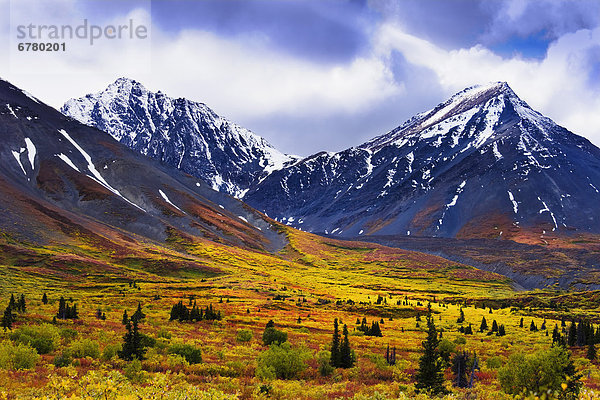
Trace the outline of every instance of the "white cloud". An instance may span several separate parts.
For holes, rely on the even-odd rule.
[[[218,37],[210,33],[198,31],[184,31],[174,39],[154,34],[153,49],[154,57],[152,67],[156,80],[168,93],[186,96],[193,99],[201,99],[219,110],[229,110],[239,116],[251,116],[284,113],[308,115],[321,115],[336,111],[352,112],[382,101],[401,92],[402,86],[395,82],[392,73],[384,61],[375,57],[360,57],[347,64],[330,65],[314,63],[282,54],[268,48],[268,43],[257,37],[238,41]]]
[[[519,95],[533,107],[574,132],[586,136],[600,146],[600,86],[589,82],[589,77],[598,66],[598,56],[591,55],[600,51],[599,28],[564,34],[552,43],[544,59],[503,58],[482,46],[449,50],[410,34],[397,25],[386,23],[373,31],[371,49],[347,63],[331,64],[313,62],[278,51],[271,46],[268,39],[259,36],[223,38],[211,33],[198,30],[181,31],[174,36],[153,28],[151,50],[132,42],[120,41],[98,43],[93,50],[43,56],[43,60],[34,54],[16,61],[10,70],[6,58],[0,59],[3,77],[26,89],[55,107],[60,107],[65,100],[102,89],[119,76],[128,76],[142,82],[152,90],[161,90],[170,95],[205,102],[219,113],[237,121],[279,119],[289,114],[295,120],[310,119],[312,126],[318,120],[333,122],[332,116],[359,115],[369,118],[383,118],[376,110],[390,109],[387,125],[400,124],[409,105],[423,103],[423,99],[431,100],[431,88],[440,86],[445,97],[474,84],[500,80],[507,81]],[[32,21],[56,21],[61,23],[82,21],[83,15],[73,11],[64,21],[63,14],[37,7],[28,15]],[[394,52],[399,52],[410,66],[433,72],[400,78],[394,75]],[[364,123],[355,131],[332,132],[328,142],[338,140],[340,149],[354,143],[354,137],[364,137]],[[138,8],[127,15],[114,16],[103,23],[121,21],[130,17],[149,23],[150,14]],[[504,12],[516,21],[528,13],[518,8]],[[10,41],[6,25],[0,32],[0,43],[7,45]],[[60,0],[63,8],[77,10],[76,0]],[[299,126],[294,133],[296,140],[303,130]],[[313,143],[310,152],[322,146]],[[7,0],[0,0],[0,6],[4,8]]]

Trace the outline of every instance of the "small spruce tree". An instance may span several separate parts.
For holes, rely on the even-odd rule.
[[[496,321],[497,320],[493,320],[491,331],[492,333],[496,332],[497,333],[499,329],[498,325]]]
[[[349,343],[347,325],[344,325],[343,330],[343,339],[339,349],[340,355],[340,368],[350,368],[354,365],[355,359]]]
[[[462,353],[458,353],[454,356],[452,364],[452,371],[455,377],[453,382],[454,386],[461,388],[465,388],[469,386],[468,372],[469,354],[464,351]]]
[[[138,302],[138,306],[136,311],[135,312],[131,317],[132,320],[137,320],[138,322],[145,318],[146,316],[142,311],[141,303]]]
[[[443,367],[441,359],[439,355],[439,341],[435,325],[434,320],[431,314],[431,310],[429,307],[427,317],[427,326],[428,330],[426,340],[422,342],[424,352],[419,361],[419,369],[416,376],[416,383],[415,387],[420,391],[426,391],[434,395],[447,393],[444,384]]]
[[[460,314],[458,320],[457,318],[457,323],[463,323],[465,321],[465,317],[463,309],[461,307],[460,312]]]
[[[341,353],[340,351],[341,343],[338,320],[336,317],[334,320],[334,331],[332,339],[330,364],[335,368],[341,367]]]
[[[48,300],[47,295],[45,292],[42,297],[42,302],[45,306],[46,305],[48,304]]]
[[[596,359],[597,355],[595,346],[594,341],[590,341],[588,345],[586,357],[588,359],[591,361]]]
[[[1,322],[2,329],[3,328],[5,332],[7,329],[12,330],[12,325],[14,321],[14,316],[12,312],[12,310],[10,306],[6,306],[8,307],[5,309]]]
[[[26,304],[25,297],[22,293],[16,305],[16,307],[17,311],[22,313],[26,312]]]
[[[487,322],[485,318],[486,317],[482,317],[482,319],[479,331],[482,332],[486,331],[488,328]]]
[[[505,326],[502,324],[501,324],[498,329],[497,336],[505,336],[506,334],[505,330]]]

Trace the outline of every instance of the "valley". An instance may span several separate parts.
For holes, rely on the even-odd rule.
[[[599,247],[596,200],[598,148],[535,113],[504,83],[466,89],[446,102],[365,145],[335,154],[323,153],[301,159],[278,152],[259,137],[217,116],[205,105],[150,92],[134,81],[121,79],[100,94],[69,102],[72,116],[65,116],[7,81],[0,81],[0,279],[0,308],[3,328],[0,334],[0,399],[350,399],[363,400],[446,398],[450,399],[573,398],[592,399],[600,397],[600,370],[595,352],[600,339]],[[431,173],[433,157],[452,159]],[[575,170],[590,181],[575,181]],[[197,170],[210,161],[208,171]]]

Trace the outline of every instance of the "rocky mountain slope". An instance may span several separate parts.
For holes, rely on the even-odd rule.
[[[262,138],[218,115],[206,105],[181,98],[173,99],[161,92],[154,93],[147,90],[141,83],[121,77],[102,92],[67,101],[60,111],[86,125],[95,127],[108,133],[120,142],[142,154],[158,159],[171,166],[204,180],[214,189],[241,198],[249,187],[273,171],[295,161],[296,157],[285,155],[274,148]]]
[[[0,80],[0,132],[2,139],[0,146],[0,230],[4,235],[20,242],[44,244],[57,243],[80,243],[108,246],[115,244],[124,251],[139,241],[176,244],[196,240],[205,240],[273,252],[283,247],[286,241],[269,219],[238,200],[212,189],[200,180],[173,168],[141,155],[102,132],[71,119],[7,82]]]
[[[244,196],[244,201],[283,223],[308,231],[346,237],[376,234],[384,234],[453,237],[512,238],[524,230],[533,231],[540,235],[563,232],[600,232],[600,150],[584,138],[570,132],[534,110],[517,96],[505,82],[467,88],[429,111],[417,115],[395,129],[362,145],[336,153],[319,153],[295,164],[274,172]]]

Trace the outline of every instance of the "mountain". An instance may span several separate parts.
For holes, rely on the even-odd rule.
[[[151,243],[179,245],[203,240],[266,251],[279,251],[287,242],[272,221],[235,198],[215,191],[198,179],[135,152],[99,130],[82,124],[68,117],[7,82],[0,80],[0,132],[2,139],[0,146],[0,232],[12,240],[43,245],[48,244],[95,245],[127,253],[137,246],[152,246]]]
[[[173,99],[160,92],[154,93],[147,90],[141,83],[125,78],[119,78],[102,92],[67,101],[60,111],[84,124],[95,127],[108,133],[120,142],[140,153],[157,159],[205,181],[214,189],[240,198],[252,185],[273,171],[297,160],[295,157],[282,154],[262,138],[216,114],[206,105],[181,98]]]
[[[505,82],[467,88],[431,110],[417,115],[390,132],[361,145],[336,153],[319,153],[271,174],[243,197],[244,201],[283,223],[312,232],[348,237],[364,235],[408,235],[468,238],[512,238],[526,231],[542,235],[554,232],[600,232],[600,150],[585,139],[570,132],[534,110],[517,96]]]

